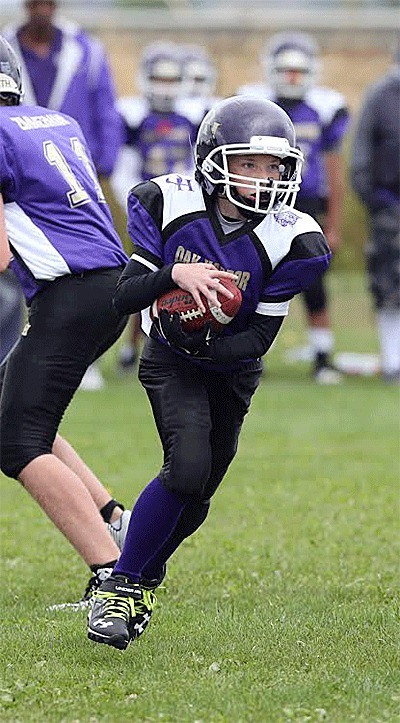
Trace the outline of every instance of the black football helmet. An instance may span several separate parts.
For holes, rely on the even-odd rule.
[[[18,105],[21,101],[23,95],[21,73],[20,67],[15,53],[11,46],[5,38],[0,35],[0,99],[10,105]]]
[[[266,214],[276,211],[278,206],[284,204],[293,207],[300,186],[303,155],[299,149],[295,147],[296,140],[294,126],[286,112],[271,101],[253,96],[233,96],[218,103],[207,113],[200,126],[195,147],[196,177],[198,181],[210,195],[219,187],[226,198],[241,209],[244,216],[251,216],[255,214]],[[272,155],[281,159],[279,179],[249,177],[230,173],[228,161],[230,156],[239,154],[255,155],[264,154]],[[246,187],[255,190],[255,197],[245,198],[238,193],[237,186]]]

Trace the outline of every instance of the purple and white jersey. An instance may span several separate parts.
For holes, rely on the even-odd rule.
[[[145,181],[157,176],[172,173],[186,174],[193,168],[193,162],[192,143],[194,139],[196,128],[188,118],[176,112],[161,112],[155,111],[143,104],[141,115],[137,114],[135,122],[132,122],[132,116],[126,123],[126,144],[132,146],[136,151],[140,159],[139,175],[141,180]]]
[[[91,156],[78,123],[70,117],[41,107],[16,106],[0,108],[0,186],[4,202],[7,233],[14,257],[11,264],[22,285],[28,304],[43,284],[66,274],[82,272],[98,268],[118,267],[127,263],[127,257],[113,225],[112,219],[96,174]]]
[[[284,109],[291,119],[294,125],[296,133],[296,142],[304,154],[305,160],[302,171],[302,184],[297,197],[299,201],[312,198],[325,198],[328,192],[324,161],[324,153],[339,150],[349,125],[350,118],[345,99],[340,93],[332,89],[324,87],[315,87],[306,92],[303,100],[288,100],[278,99],[273,89],[262,84],[255,84],[240,87],[237,93],[255,95],[263,97],[276,103]]]
[[[234,272],[243,298],[242,306],[238,314],[221,334],[228,335],[245,330],[253,313],[271,316],[284,316],[288,313],[290,299],[314,282],[328,267],[331,254],[321,228],[311,216],[285,206],[261,219],[246,222],[243,226],[225,235],[215,213],[214,202],[203,191],[195,179],[166,174],[132,190],[128,198],[128,229],[134,245],[133,259],[154,271],[172,262],[210,262],[219,268]],[[143,330],[149,334],[150,320],[147,311],[143,313]]]
[[[23,25],[9,25],[3,29],[3,34],[10,43],[17,55],[21,68],[24,91],[24,104],[32,106],[42,106],[64,113],[76,119],[80,125],[85,137],[98,173],[106,176],[110,175],[116,162],[118,150],[122,142],[122,123],[116,108],[116,95],[110,67],[103,46],[98,39],[92,37],[72,22],[59,18],[53,22],[53,39],[48,56],[43,57],[21,43],[21,32]]]
[[[163,112],[153,111],[145,97],[121,97],[117,106],[125,124],[125,144],[120,151],[116,166],[111,180],[113,189],[121,205],[125,207],[127,194],[134,184],[150,179],[156,176],[172,173],[186,174],[191,173],[194,167],[194,160],[192,146],[196,137],[197,128],[189,118],[177,112]]]
[[[201,96],[188,96],[186,97],[178,98],[175,107],[176,112],[188,118],[196,128],[198,128],[206,114],[214,105],[222,100],[222,98],[211,96],[213,97]]]

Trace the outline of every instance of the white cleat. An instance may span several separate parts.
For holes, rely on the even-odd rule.
[[[338,370],[332,367],[328,366],[324,366],[317,370],[314,374],[314,379],[317,384],[324,385],[335,385],[339,384],[343,381],[343,377],[342,373]]]

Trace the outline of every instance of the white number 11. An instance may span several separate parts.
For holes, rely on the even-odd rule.
[[[43,141],[44,154],[47,161],[58,170],[68,184],[71,190],[67,192],[68,201],[72,208],[88,203],[92,200],[89,195],[71,169],[68,163],[57,145],[51,141]],[[82,143],[78,138],[75,137],[70,139],[72,149],[79,159],[84,165],[94,184],[99,202],[104,204],[106,201],[103,192],[90,160]]]

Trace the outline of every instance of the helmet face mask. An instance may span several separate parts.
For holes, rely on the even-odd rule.
[[[212,61],[202,46],[189,46],[183,50],[183,68],[184,90],[184,95],[188,97],[195,97],[208,98],[215,92],[216,80],[216,69]]]
[[[10,105],[19,105],[22,99],[23,95],[22,83],[20,67],[14,51],[8,42],[0,36],[0,100],[3,104]]]
[[[264,215],[275,212],[280,205],[293,206],[301,183],[301,171],[303,156],[300,150],[294,147],[295,137],[293,125],[286,113],[272,102],[247,96],[241,96],[225,100],[218,104],[207,114],[200,127],[196,147],[196,176],[209,194],[219,190],[231,203],[240,208],[242,212]],[[259,155],[270,156],[280,160],[279,173],[266,177],[241,173],[235,173],[230,170],[230,159],[240,156],[255,157]],[[238,128],[228,127],[225,134],[224,119],[234,127],[234,113],[244,109],[243,123],[235,121]],[[248,126],[261,130],[272,131],[274,135],[269,134],[248,135]],[[252,115],[252,123],[247,121]],[[239,142],[234,142],[234,134]],[[227,139],[232,142],[219,142]]]
[[[182,69],[177,47],[172,44],[163,43],[165,44],[156,44],[148,47],[141,61],[141,69],[139,80],[141,90],[149,102],[153,110],[161,112],[169,112],[173,110],[176,99],[182,94]]]
[[[307,91],[316,84],[319,72],[318,48],[312,38],[304,33],[282,33],[274,35],[267,47],[262,59],[266,80],[272,87],[278,97],[288,99],[302,99]]]

